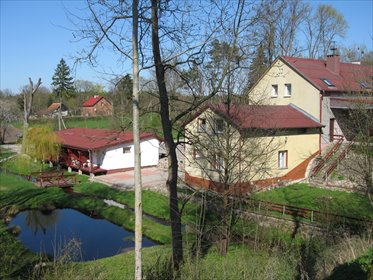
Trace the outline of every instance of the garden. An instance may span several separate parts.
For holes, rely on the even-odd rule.
[[[0,267],[0,278],[85,279],[132,279],[134,274],[134,251],[129,251],[112,256],[84,262],[71,261],[69,249],[57,259],[28,250],[11,231],[6,223],[22,211],[33,209],[49,212],[58,209],[76,209],[84,213],[91,213],[129,231],[134,231],[134,192],[130,191],[123,192],[89,180],[87,176],[77,175],[77,183],[73,188],[73,192],[66,192],[59,188],[41,188],[26,179],[27,175],[34,171],[48,170],[49,166],[32,160],[27,155],[20,155],[1,164],[0,183],[0,213],[2,220],[0,224],[0,263],[5,264]],[[366,277],[369,271],[373,253],[369,248],[371,243],[371,235],[366,233],[359,236],[341,235],[331,242],[328,236],[314,238],[301,236],[292,237],[289,231],[276,227],[264,227],[253,221],[241,220],[232,227],[232,241],[226,256],[220,256],[213,241],[200,253],[196,253],[196,245],[200,236],[196,230],[202,211],[197,200],[190,200],[184,208],[182,220],[184,225],[184,264],[181,270],[182,279],[294,279],[305,271],[315,275],[337,275],[333,279],[340,279],[341,272]],[[143,235],[157,245],[143,249],[144,276],[148,279],[172,279],[172,275],[166,274],[170,271],[169,264],[171,234],[169,225],[168,198],[155,192],[143,191]],[[317,189],[300,184],[257,194],[252,198],[318,209],[320,197],[331,197],[334,202],[329,209],[341,213],[352,213],[361,217],[372,218],[372,210],[363,196]],[[217,217],[207,209],[205,230],[216,231],[218,224]],[[104,199],[112,200],[127,207],[121,208],[105,204]],[[350,250],[346,253],[344,242],[350,244]],[[336,261],[335,256],[340,255],[340,260]]]

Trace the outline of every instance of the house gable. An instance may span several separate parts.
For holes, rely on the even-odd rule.
[[[250,90],[248,94],[257,104],[283,105],[293,104],[300,108],[319,120],[320,120],[320,90],[296,69],[293,68],[281,58],[276,59],[270,68],[265,72],[261,78]],[[275,92],[277,87],[277,95]],[[286,92],[290,90],[290,93]]]

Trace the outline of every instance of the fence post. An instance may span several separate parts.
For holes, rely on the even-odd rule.
[[[313,209],[311,212],[311,222],[313,222],[314,214]]]
[[[285,213],[285,204],[283,207],[283,213],[282,213],[284,217]]]

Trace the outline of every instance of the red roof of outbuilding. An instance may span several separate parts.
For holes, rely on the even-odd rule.
[[[82,106],[85,107],[91,107],[93,106],[102,99],[105,97],[101,96],[96,95],[91,97],[86,101],[84,102]]]
[[[322,60],[292,57],[283,56],[279,58],[287,64],[320,90],[327,91],[359,91],[372,90],[372,88],[364,88],[361,84],[362,81],[371,87],[373,72],[373,66],[369,66],[357,64],[339,62],[339,73],[334,72],[327,67],[327,60]],[[334,86],[329,86],[321,79],[326,79],[331,82]],[[339,56],[337,59],[339,61]]]
[[[293,105],[231,105],[229,115],[227,105],[223,104],[210,104],[207,105],[191,119],[194,119],[204,111],[209,108],[217,114],[231,122],[240,129],[285,129],[308,128],[320,128],[322,125],[297,107]]]
[[[92,150],[124,144],[133,142],[133,135],[132,131],[128,131],[122,132],[113,130],[101,129],[75,128],[71,128],[69,129],[61,130],[56,132],[56,133],[60,139],[63,146],[85,150]],[[155,139],[161,140],[154,133],[142,132],[140,135],[140,139],[157,138]]]

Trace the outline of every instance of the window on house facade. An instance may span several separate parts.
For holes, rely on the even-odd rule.
[[[274,97],[278,97],[278,86],[279,85],[276,84],[272,85],[272,92],[271,96]]]
[[[223,169],[223,157],[222,159],[221,155],[217,154],[213,154],[212,157],[212,168],[218,171],[222,171]]]
[[[201,151],[196,148],[194,148],[193,153],[193,159],[198,160],[198,159],[202,159],[203,157],[202,153],[201,152]]]
[[[292,88],[291,84],[285,84],[285,92],[284,96],[286,97],[290,97],[292,94]]]
[[[198,119],[197,130],[199,132],[206,132],[206,119],[204,118],[200,118]]]
[[[330,80],[323,78],[321,78],[322,81],[327,85],[329,86],[327,87],[335,87],[335,86]]]
[[[129,147],[123,147],[123,154],[131,153],[131,148]]]
[[[286,150],[284,151],[279,151],[278,154],[278,168],[281,169],[286,169],[288,164],[288,151]]]
[[[214,127],[215,133],[223,133],[224,127],[224,123],[223,119],[214,119]]]

